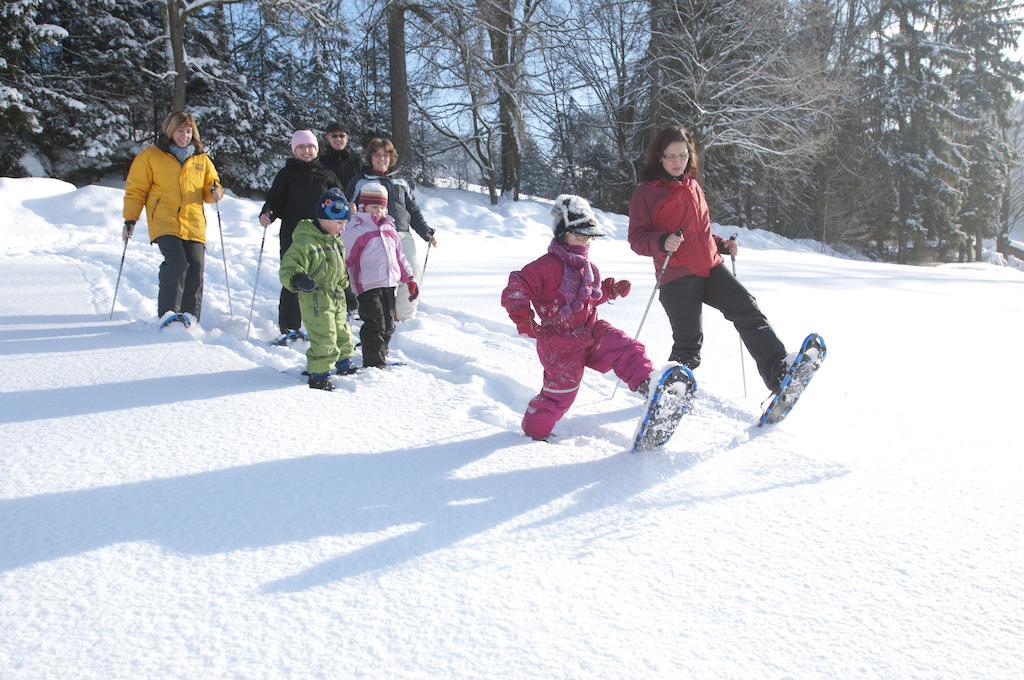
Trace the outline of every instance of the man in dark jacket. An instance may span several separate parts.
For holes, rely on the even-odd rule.
[[[347,126],[339,122],[331,122],[325,130],[325,136],[328,146],[320,156],[321,164],[327,169],[333,171],[341,182],[341,189],[346,190],[353,178],[359,174],[362,164],[359,155],[348,146],[350,138],[350,130]],[[353,196],[346,196],[351,201]]]

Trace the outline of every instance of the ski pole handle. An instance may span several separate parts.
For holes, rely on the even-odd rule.
[[[736,256],[734,253],[730,253],[734,278],[735,276],[735,264]],[[728,240],[734,242],[737,240],[738,233],[733,233]]]

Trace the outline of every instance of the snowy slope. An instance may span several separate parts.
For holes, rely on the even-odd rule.
[[[627,452],[641,403],[607,376],[591,373],[552,445],[525,440],[517,427],[524,407],[541,383],[532,343],[518,336],[497,301],[509,273],[543,253],[549,238],[545,205],[529,202],[490,207],[483,196],[447,189],[424,191],[420,201],[440,241],[428,260],[420,316],[401,325],[392,344],[408,366],[341,379],[333,395],[307,389],[300,376],[302,351],[268,346],[276,330],[278,233],[268,229],[256,296],[252,298],[262,234],[254,201],[227,198],[221,205],[231,295],[230,310],[215,211],[211,205],[204,315],[197,333],[155,331],[156,272],[161,260],[141,224],[127,250],[113,321],[108,318],[121,254],[120,190],[41,179],[0,179],[0,566],[0,678],[326,677],[413,678],[1019,677],[1024,671],[1024,513],[1019,394],[1024,372],[1014,347],[1024,334],[1024,272],[987,265],[912,268],[827,257],[810,244],[742,230],[738,271],[791,349],[812,329],[829,339],[829,359],[792,417],[772,430],[752,428],[765,393],[747,356],[748,397],[744,397],[737,335],[716,312],[707,310],[699,403],[664,452],[640,457]],[[602,317],[633,333],[654,285],[653,267],[625,244],[625,217],[606,214],[615,235],[591,247],[603,275],[633,280],[632,296],[601,308]],[[671,345],[667,321],[656,301],[640,337],[658,364]],[[247,314],[254,301],[253,336],[245,341]]]

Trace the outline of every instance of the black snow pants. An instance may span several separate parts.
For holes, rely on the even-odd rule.
[[[783,370],[786,349],[757,305],[755,298],[732,275],[723,263],[713,268],[707,278],[691,275],[667,282],[660,289],[659,299],[667,314],[673,333],[673,345],[669,361],[676,361],[695,369],[700,363],[700,352],[703,342],[702,319],[702,306],[706,304],[720,311],[736,328],[743,343],[755,361],[760,375],[768,388],[774,390]]]
[[[201,311],[205,257],[205,245],[199,242],[183,240],[175,236],[165,235],[157,238],[156,242],[164,258],[159,268],[158,279],[159,283],[158,296],[158,316],[162,317],[168,311],[188,313],[199,320]]]
[[[389,348],[389,342],[395,330],[394,312],[395,308],[395,288],[374,288],[358,295],[359,316],[362,321],[360,332],[360,340],[364,367],[385,367]]]
[[[302,321],[298,295],[283,287],[280,292],[278,309],[279,313],[279,329],[281,333],[286,333],[291,330],[300,331]],[[282,261],[285,253],[292,244],[294,231],[297,223],[286,225],[282,223],[280,234],[280,257]]]

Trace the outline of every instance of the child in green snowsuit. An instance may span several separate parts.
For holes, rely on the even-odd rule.
[[[335,388],[328,378],[332,364],[340,376],[356,372],[351,360],[354,353],[354,344],[348,323],[345,290],[349,283],[342,240],[339,235],[348,221],[349,206],[341,189],[331,188],[323,195],[317,208],[315,220],[301,220],[294,230],[292,244],[282,257],[279,278],[285,288],[298,294],[300,309],[309,339],[310,345],[306,353],[310,388],[331,391]]]

